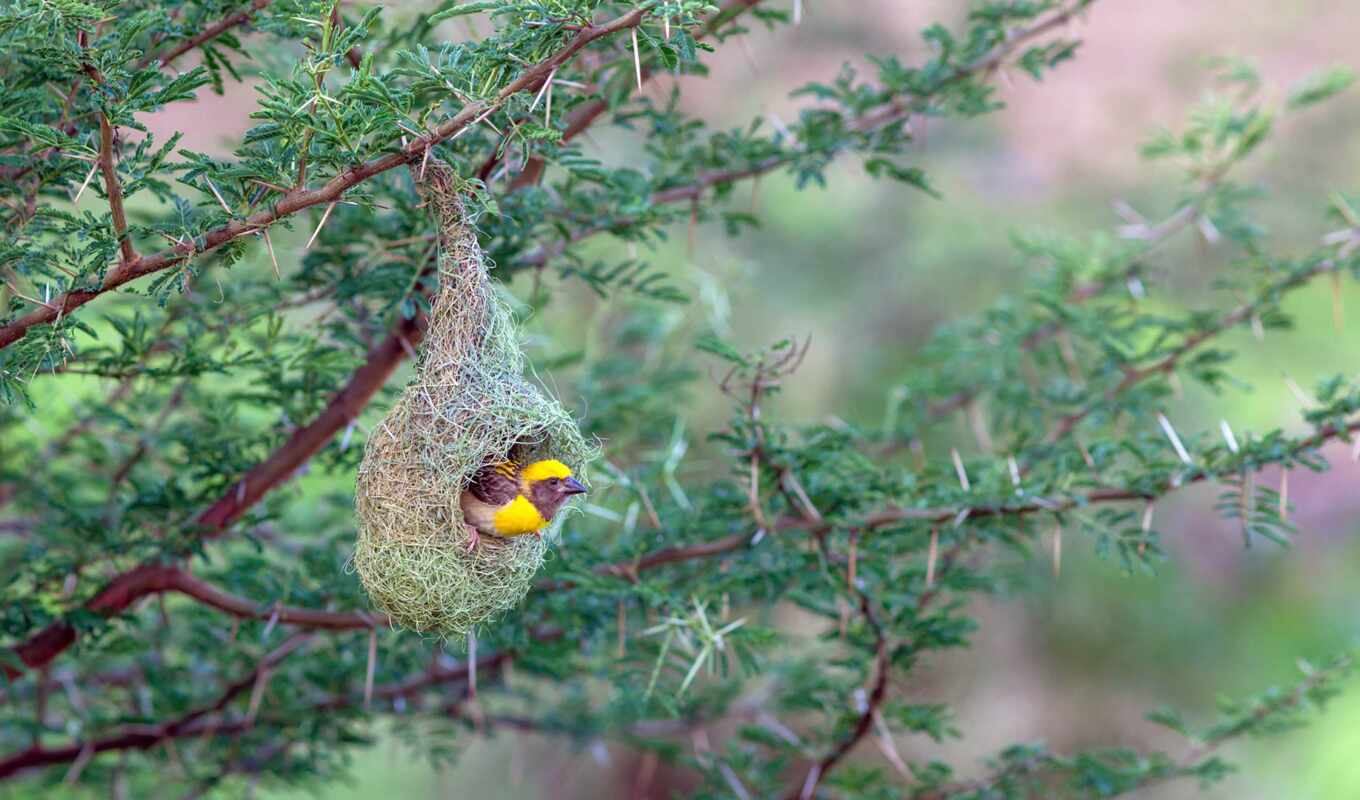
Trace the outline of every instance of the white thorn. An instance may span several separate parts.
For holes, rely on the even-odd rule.
[[[951,455],[961,487],[966,492],[971,490],[970,483],[959,453],[956,448],[951,448]]]
[[[232,212],[215,185],[213,181],[205,176],[205,179],[212,193],[227,214],[231,216]]]
[[[1290,376],[1285,375],[1284,380],[1288,389],[1305,408],[1313,407],[1314,402]]]
[[[1221,430],[1224,438],[1230,451],[1235,454],[1239,452],[1239,447],[1232,430],[1226,419],[1221,419],[1220,424]]]
[[[1061,572],[1062,548],[1062,527],[1060,523],[1056,523],[1053,535],[1053,553],[1052,564],[1053,574],[1055,578],[1060,576]]]
[[[332,201],[324,211],[317,227],[304,247],[304,250],[309,249],[316,239],[335,206],[336,202]]]
[[[640,62],[640,53],[637,36],[637,27],[631,28],[631,37],[635,68],[635,73],[637,88],[640,93],[642,89],[642,78]]]
[[[552,83],[557,70],[555,67],[544,82],[531,104],[529,111],[531,113],[535,110],[538,104],[543,97],[548,88]]]
[[[276,280],[281,280],[281,275],[280,270],[272,243],[268,228],[264,228],[262,231],[263,236],[271,261]]]
[[[1157,418],[1159,423],[1165,434],[1172,444],[1177,454],[1182,461],[1188,465],[1192,465],[1193,462],[1167,417],[1162,413],[1158,411]]]
[[[926,582],[927,588],[933,587],[938,553],[938,527],[932,527],[930,536],[927,565]]]
[[[78,203],[83,193],[89,184],[98,167],[98,161],[91,164],[91,168],[73,199],[72,203]]]

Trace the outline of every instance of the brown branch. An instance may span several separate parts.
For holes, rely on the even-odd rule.
[[[1059,10],[1030,26],[1009,32],[1002,43],[987,55],[969,64],[957,68],[937,82],[929,93],[937,92],[953,84],[979,74],[988,74],[999,68],[1020,46],[1067,24],[1076,15],[1076,8],[1068,7]],[[750,167],[706,174],[694,185],[665,190],[660,193],[661,202],[672,202],[696,198],[706,187],[764,174],[792,160],[794,154],[770,157]],[[901,99],[895,99],[876,112],[863,116],[851,123],[850,128],[861,133],[867,133],[887,126],[906,118],[914,111]]]
[[[99,116],[101,146],[99,156],[99,164],[104,181],[114,230],[119,241],[122,258],[119,268],[111,270],[106,277],[105,284],[116,281],[118,273],[138,257],[129,234],[123,203],[123,193],[116,171],[113,159],[113,129],[106,115],[101,112]]]
[[[119,265],[107,274],[105,284],[116,280],[116,276],[138,257],[129,234],[123,202],[123,193],[114,162],[114,130],[106,114],[101,110],[98,114],[100,133],[100,148],[97,162],[103,177],[114,231],[119,242],[121,257]],[[102,78],[94,66],[86,62],[82,69],[96,88],[103,84]],[[82,31],[78,40],[82,51],[87,44],[85,33]]]
[[[1168,480],[1159,486],[1144,490],[1108,487],[1060,500],[1039,499],[1012,505],[991,505],[907,508],[886,508],[866,515],[859,520],[838,523],[841,527],[872,531],[907,522],[944,523],[963,517],[970,520],[997,517],[1016,517],[1042,513],[1060,513],[1102,504],[1155,501],[1180,488],[1218,478],[1220,474],[1201,471],[1177,481]],[[685,547],[668,547],[628,561],[599,565],[593,570],[598,574],[628,577],[638,572],[666,565],[707,558],[738,550],[750,543],[751,535],[740,534]],[[1295,457],[1335,439],[1345,438],[1360,431],[1360,419],[1342,426],[1326,425],[1314,434],[1298,441],[1287,452],[1290,457]],[[821,536],[837,528],[837,522],[811,522],[804,514],[782,516],[774,522],[775,531],[800,530],[814,536]],[[553,590],[573,587],[571,581],[541,582],[535,590]],[[1236,463],[1223,466],[1222,475],[1240,475],[1243,465]]]
[[[754,165],[738,169],[720,170],[703,173],[693,183],[660,191],[652,195],[652,203],[657,204],[666,204],[696,199],[706,190],[711,187],[765,174],[791,161],[794,156],[790,154],[770,157]],[[901,119],[903,115],[894,118]]]
[[[490,100],[473,102],[425,135],[394,152],[357,165],[341,172],[320,188],[308,190],[300,187],[286,194],[270,208],[243,219],[234,219],[227,224],[197,237],[190,243],[131,260],[97,290],[71,290],[56,298],[50,307],[42,307],[0,328],[0,349],[24,337],[33,326],[48,324],[109,291],[138,278],[166,269],[189,258],[215,249],[241,236],[261,230],[286,217],[313,206],[336,202],[351,188],[375,176],[417,159],[436,144],[450,138],[503,106],[511,97],[543,81],[550,72],[569,60],[593,41],[636,27],[647,13],[639,8],[604,24],[584,27],[563,48],[528,68]]]
[[[231,28],[245,24],[253,18],[254,14],[269,5],[272,0],[252,0],[248,7],[227,16],[159,56],[151,54],[144,57],[138,64],[139,69],[144,68],[157,60],[162,68],[180,56],[219,36]]]
[[[802,784],[788,795],[789,800],[812,800],[821,781],[868,735],[880,713],[886,698],[891,663],[887,633],[875,612],[869,595],[859,588],[854,579],[854,558],[852,549],[846,584],[858,599],[861,613],[875,638],[875,678],[854,726],[836,742],[835,746],[809,769]],[[802,490],[800,484],[795,484],[801,502],[795,504],[790,496],[790,504],[799,508],[803,523],[818,528],[826,527],[824,517]],[[917,596],[913,605],[915,614],[919,617],[941,592],[942,582],[931,582],[929,566],[926,587]],[[759,370],[753,383],[749,408],[751,421],[757,433],[757,447],[762,439],[758,422],[758,401],[762,377]],[[944,557],[940,572],[941,577],[952,569],[967,540],[960,537]],[[818,545],[827,556],[831,556],[825,535],[817,534]],[[781,482],[786,478],[797,480],[788,469],[769,464],[781,473]],[[853,547],[857,530],[852,532],[851,548]]]
[[[112,751],[147,750],[171,740],[222,735],[237,735],[274,721],[267,718],[240,718],[224,720],[196,718],[186,722],[181,719],[155,726],[129,726],[100,739],[52,748],[34,747],[14,754],[0,761],[0,781],[29,770],[76,761],[84,752],[92,756]],[[336,711],[354,706],[359,702],[353,698],[342,697],[331,701],[321,702],[301,712],[312,715]],[[449,678],[430,682],[429,687],[466,676],[466,669],[449,672]],[[388,697],[405,696],[409,693],[388,691]],[[478,670],[484,669],[480,659]],[[492,664],[485,669],[494,669],[496,665]],[[289,720],[278,720],[285,724]]]
[[[1201,211],[1202,199],[1183,206],[1160,223],[1152,227],[1141,237],[1148,245],[1122,263],[1111,277],[1086,283],[1076,287],[1066,296],[1067,305],[1078,305],[1100,295],[1120,280],[1127,280],[1135,275],[1141,263],[1153,250],[1190,225]],[[966,407],[981,393],[978,388],[967,388],[959,391],[942,400],[930,403],[926,408],[927,417],[937,419]],[[1058,334],[1065,326],[1055,320],[1044,323],[1026,336],[1020,343],[1020,351],[1029,352]],[[1212,190],[1213,184],[1205,186],[1205,195]]]
[[[36,745],[0,760],[0,780],[29,769],[88,758],[111,750],[148,749],[167,740],[195,735],[209,729],[221,731],[221,726],[196,724],[205,717],[223,710],[236,698],[256,685],[262,675],[271,670],[310,640],[311,634],[297,634],[261,659],[254,669],[227,687],[213,703],[198,707],[171,721],[154,725],[129,726],[114,734],[100,740],[77,742],[56,749]],[[253,721],[247,719],[239,730],[249,728]]]
[[[198,524],[206,529],[205,538],[215,538],[268,492],[291,477],[295,471],[327,444],[334,435],[355,420],[405,357],[408,349],[419,342],[423,334],[419,318],[398,321],[394,331],[368,353],[363,364],[317,418],[291,436],[287,442],[267,459],[252,469],[199,517]]]
[[[234,720],[204,719],[225,709],[232,701],[257,685],[262,675],[270,671],[309,640],[313,634],[297,634],[266,656],[256,668],[228,686],[213,703],[196,708],[172,721],[155,725],[128,726],[99,739],[52,748],[35,746],[0,759],[0,780],[11,778],[22,771],[69,762],[106,752],[132,749],[145,750],[173,739],[246,732],[258,724],[270,724],[267,718],[249,716]],[[382,700],[406,698],[440,685],[467,680],[471,666],[465,663],[450,669],[434,665],[425,672],[402,681],[375,687],[371,697]],[[363,693],[351,692],[330,696],[302,710],[302,714],[309,716],[355,707],[364,703]],[[476,669],[479,673],[490,674],[509,663],[515,655],[513,651],[503,651],[477,659]],[[559,628],[533,631],[532,636],[536,642],[548,642],[561,638],[564,633]]]
[[[304,463],[329,442],[334,435],[355,419],[421,337],[422,331],[418,319],[398,321],[393,332],[368,353],[365,362],[313,422],[294,433],[287,443],[266,460],[251,470],[198,518],[205,539],[215,538],[274,487],[285,481]],[[99,594],[86,605],[87,609],[106,615],[118,614],[146,594],[175,589],[161,566],[144,565],[114,577]],[[23,665],[33,668],[46,664],[75,642],[77,631],[64,621],[50,625],[15,649]],[[12,676],[19,674],[13,667],[6,666],[6,672]]]
[[[363,54],[357,47],[353,47],[345,52],[345,58],[353,69],[358,70],[362,64]],[[330,16],[332,26],[338,33],[343,30],[344,24],[343,18],[340,11],[340,3],[337,2],[332,8]]]
[[[786,153],[769,157],[746,167],[710,171],[701,174],[691,183],[659,190],[652,195],[651,203],[655,205],[694,201],[709,188],[763,175],[791,162],[798,154]],[[989,56],[955,70],[939,80],[934,92],[981,72],[990,72],[1021,44],[1061,26],[1076,12],[1068,7],[1056,12],[1035,25],[1014,32]],[[570,245],[602,232],[631,225],[635,221],[626,218],[577,230],[564,240],[541,247],[517,261],[520,266],[538,267],[562,253]],[[913,111],[902,99],[895,99],[877,111],[861,116],[850,124],[851,129],[863,133],[868,133],[905,120]],[[608,108],[602,100],[576,107],[573,112],[580,117],[568,116],[567,134],[574,135],[573,124],[579,123],[582,130]],[[510,191],[537,180],[538,175],[526,177],[531,170],[527,170],[510,183]],[[739,2],[728,5],[745,8],[755,3]]]
[[[171,721],[154,725],[129,726],[114,734],[99,740],[73,743],[63,747],[49,749],[36,745],[0,760],[0,779],[8,778],[24,770],[91,757],[111,750],[148,749],[168,740],[210,731],[223,732],[223,726],[212,724],[195,724],[207,716],[222,711],[236,698],[256,685],[262,677],[310,640],[311,634],[297,634],[262,658],[254,669],[228,686],[213,703],[196,708]],[[248,717],[235,730],[246,730],[254,724]]]
[[[465,663],[457,667],[442,668],[434,664],[425,672],[403,681],[373,688],[372,697],[376,700],[393,700],[412,696],[428,688],[456,681],[466,681],[470,674],[469,664]],[[477,658],[476,669],[479,674],[502,667],[514,658],[515,653],[509,650]],[[362,702],[362,695],[347,695],[341,694],[314,706],[313,711],[324,711],[340,709]],[[532,638],[538,642],[549,642],[560,638],[565,634],[560,628],[532,632]]]
[[[150,53],[137,62],[136,69],[143,69],[155,62],[159,62],[158,66],[163,68],[182,55],[236,26],[244,24],[250,20],[255,12],[270,4],[271,0],[253,0],[249,8],[232,14],[202,31],[180,45],[161,55]],[[78,78],[67,95],[60,120],[55,127],[69,135],[74,135],[77,129],[69,120],[75,98],[82,81]],[[0,167],[0,178],[17,180],[32,171],[33,167],[29,165],[20,168]],[[361,57],[355,49],[345,55],[354,66],[358,68]],[[39,158],[45,158],[51,154],[60,151],[60,147],[50,147]],[[153,42],[153,46],[164,40],[158,39]],[[178,16],[178,9],[170,15]],[[85,33],[81,32],[82,44]]]
[[[99,739],[52,748],[35,746],[0,759],[0,781],[27,770],[64,763],[110,751],[151,748],[168,740],[221,734],[227,735],[245,732],[258,725],[270,724],[270,719],[261,717],[224,720],[206,717],[225,710],[230,703],[256,685],[262,674],[269,672],[311,638],[312,634],[296,634],[264,658],[256,668],[228,686],[214,703],[199,707],[172,721],[155,725],[128,726]],[[375,687],[371,698],[382,700],[408,698],[428,689],[453,682],[466,681],[470,673],[470,665],[465,663],[452,669],[433,665],[425,672],[402,681]],[[301,715],[312,716],[359,706],[365,702],[362,692],[346,692],[322,699],[302,710]],[[508,650],[478,658],[475,669],[481,674],[491,674],[508,664],[516,654]],[[559,628],[533,631],[532,636],[536,642],[550,642],[565,635]]]
[[[1062,417],[1056,426],[1044,439],[1049,444],[1059,441],[1072,431],[1082,420],[1129,389],[1155,375],[1172,373],[1184,358],[1206,342],[1248,320],[1266,306],[1275,303],[1278,294],[1300,287],[1321,273],[1335,271],[1338,267],[1330,260],[1323,260],[1308,269],[1295,273],[1260,292],[1257,299],[1243,304],[1224,315],[1212,325],[1189,336],[1178,346],[1154,363],[1138,368],[1126,367],[1122,379],[1114,386],[1105,391],[1098,399]]]
[[[875,677],[864,707],[851,730],[822,758],[811,767],[802,785],[792,790],[787,796],[788,800],[810,800],[815,796],[818,785],[825,777],[871,730],[876,716],[886,697],[887,686],[890,664],[887,635],[876,615],[869,599],[863,592],[856,590],[860,603],[861,612],[875,637]]]
[[[562,142],[570,141],[587,130],[609,109],[609,103],[603,99],[599,98],[577,106],[565,115]],[[694,37],[696,41],[701,41],[737,18],[745,11],[759,4],[760,0],[730,0],[707,20],[701,30]],[[545,165],[543,158],[533,154],[526,162],[525,167],[508,183],[507,192],[513,192],[529,185],[536,184],[541,178]],[[497,161],[493,152],[482,168],[488,176]],[[641,81],[648,82],[654,73],[650,65],[642,69]]]
[[[202,604],[243,619],[272,620],[297,627],[338,631],[374,628],[387,622],[383,615],[363,612],[343,612],[258,604],[224,591],[182,569],[171,566],[162,566],[155,582],[148,582],[146,594],[162,592],[176,592],[191,598]]]

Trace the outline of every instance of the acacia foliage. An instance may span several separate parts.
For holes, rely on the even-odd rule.
[[[1277,115],[1297,113],[1345,88],[1349,74],[1325,71],[1274,107],[1259,98],[1256,74],[1238,62],[1221,65],[1230,87],[1145,151],[1184,167],[1181,196],[1161,221],[1132,220],[1122,236],[1017,241],[1034,274],[1027,291],[942,330],[892,387],[881,426],[818,425],[780,418],[770,401],[805,350],[789,339],[751,353],[715,337],[679,341],[656,307],[688,298],[684,283],[654,267],[645,255],[682,229],[719,221],[735,236],[759,220],[730,197],[739,183],[775,171],[815,188],[834,160],[857,159],[869,174],[936,195],[912,135],[930,118],[975,118],[1002,108],[993,83],[1003,70],[1041,78],[1078,52],[1070,22],[1090,0],[975,2],[961,28],[928,27],[923,61],[870,54],[871,71],[844,70],[800,90],[801,114],[718,131],[683,111],[677,93],[637,91],[656,74],[706,75],[705,58],[754,27],[790,24],[789,7],[761,2],[446,1],[417,13],[326,2],[45,0],[0,6],[0,169],[6,239],[0,252],[0,472],[6,677],[0,776],[29,783],[235,791],[248,782],[313,784],[334,777],[389,717],[416,751],[445,760],[468,738],[504,727],[652,750],[691,773],[701,796],[951,797],[1110,796],[1165,780],[1221,778],[1224,741],[1290,727],[1331,696],[1352,664],[1346,654],[1286,687],[1224,708],[1222,721],[1197,729],[1167,710],[1153,717],[1188,739],[1180,753],[1057,753],[1019,742],[980,766],[895,750],[892,736],[960,737],[947,705],[903,694],[901,684],[932,652],[967,647],[977,626],[966,601],[998,586],[989,555],[1033,546],[1058,527],[1139,570],[1162,556],[1152,504],[1185,484],[1213,482],[1248,540],[1289,538],[1288,501],[1253,477],[1267,464],[1325,469],[1318,447],[1355,429],[1360,387],[1341,377],[1317,387],[1306,437],[1180,431],[1161,413],[1175,381],[1231,382],[1231,354],[1213,344],[1226,330],[1288,328],[1281,300],[1313,279],[1356,273],[1356,200],[1334,194],[1323,244],[1301,255],[1274,252],[1232,171],[1265,142]],[[418,344],[433,285],[434,236],[406,173],[431,152],[462,176],[497,275],[539,315],[554,314],[553,296],[577,282],[637,313],[594,333],[591,352],[534,354],[588,431],[606,443],[590,514],[573,518],[541,582],[522,607],[463,650],[385,629],[345,568],[354,537],[351,485],[367,425],[397,394],[401,364]],[[229,158],[193,151],[146,133],[145,116],[243,80],[255,86],[254,122]],[[1197,231],[1236,255],[1222,279],[1222,307],[1168,314],[1142,303],[1158,246]],[[687,429],[682,400],[719,391],[731,398],[731,423],[705,438]],[[620,166],[581,145],[585,129],[619,125],[639,141],[638,157]],[[956,414],[973,420],[977,443],[942,440],[937,423]],[[699,474],[681,469],[689,447],[709,447],[727,466]],[[792,604],[819,622],[813,631],[779,628],[775,611]],[[712,725],[708,748],[689,749],[682,735]],[[875,740],[884,760],[859,757]],[[717,386],[699,376],[721,363]],[[70,396],[69,419],[51,411]]]

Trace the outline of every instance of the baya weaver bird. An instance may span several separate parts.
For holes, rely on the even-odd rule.
[[[460,498],[462,513],[471,533],[468,550],[475,549],[481,534],[510,538],[532,533],[539,535],[569,497],[587,492],[586,487],[573,477],[570,469],[559,460],[547,459],[521,466],[512,460],[482,467]]]

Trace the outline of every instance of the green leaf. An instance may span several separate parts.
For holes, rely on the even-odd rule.
[[[470,2],[462,3],[443,10],[430,15],[425,20],[426,24],[432,26],[447,19],[499,9],[504,5],[503,0],[473,0]]]
[[[1287,98],[1287,107],[1291,110],[1302,109],[1326,100],[1347,89],[1355,81],[1356,73],[1350,66],[1337,66],[1309,76],[1292,88]]]

